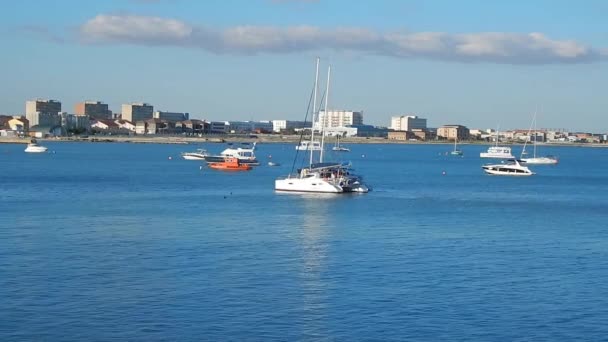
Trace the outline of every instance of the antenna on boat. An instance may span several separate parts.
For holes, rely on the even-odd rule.
[[[328,108],[329,88],[330,84],[331,66],[328,66],[328,70],[326,87],[325,98],[324,111],[324,115],[323,120],[321,124],[321,143],[320,160],[321,164],[323,162],[324,144],[325,133],[324,132],[325,125],[325,121],[328,121],[328,111],[327,113]]]
[[[311,124],[311,139],[310,144],[308,147],[310,151],[310,160],[309,165],[313,165],[314,146],[314,142],[313,144],[314,139],[315,121],[315,116],[317,97],[318,86],[319,66],[320,59],[321,58],[317,57],[316,62],[316,68],[315,77],[313,101],[313,110]],[[322,153],[321,151],[321,155],[322,157]]]

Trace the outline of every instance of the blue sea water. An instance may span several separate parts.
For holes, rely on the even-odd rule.
[[[295,151],[292,144],[259,144],[257,154],[263,164],[250,172],[228,173],[201,168],[201,162],[181,160],[179,153],[198,146],[141,144],[48,142],[49,154],[23,154],[24,145],[0,145],[0,341],[295,341],[598,341],[608,339],[608,148],[543,147],[541,152],[560,156],[560,165],[530,167],[538,174],[524,179],[483,175],[479,153],[485,146],[463,145],[464,157],[445,156],[451,145],[350,144],[351,152],[340,156],[349,161],[374,189],[371,193],[332,196],[280,194],[273,192],[274,178],[289,173]],[[281,167],[266,167],[270,155]],[[209,144],[207,148],[218,153],[224,146]]]

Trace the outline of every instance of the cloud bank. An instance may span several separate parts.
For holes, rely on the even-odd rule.
[[[552,39],[541,33],[513,33],[491,32],[454,34],[442,32],[379,32],[364,28],[350,27],[327,29],[307,25],[285,27],[263,26],[237,26],[221,29],[192,25],[179,20],[156,17],[131,15],[108,15],[102,14],[91,19],[78,28],[81,41],[88,44],[128,44],[150,46],[174,46],[196,48],[219,54],[233,54],[290,53],[327,49],[404,58],[415,58],[465,62],[480,62],[516,64],[582,63],[606,60],[608,55],[605,50],[599,50],[572,40],[558,40]]]

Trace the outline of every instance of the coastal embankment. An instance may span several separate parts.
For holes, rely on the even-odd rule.
[[[74,142],[109,143],[132,143],[155,144],[188,144],[244,142],[273,143],[298,143],[302,137],[297,135],[258,134],[254,135],[234,135],[229,134],[223,135],[184,136],[170,135],[144,135],[122,136],[103,135],[41,138],[35,138],[39,141]],[[438,141],[391,140],[381,137],[346,137],[340,139],[340,142],[346,144],[409,144],[413,145],[420,144],[453,144],[453,142],[439,140]],[[552,143],[544,143],[541,145],[564,146],[591,147],[608,147],[608,144],[576,143]],[[0,143],[25,144],[29,143],[32,138],[28,137],[0,137]],[[484,141],[462,141],[462,145],[490,145],[494,143]],[[335,138],[331,137],[325,139],[326,144],[331,144],[335,142]],[[522,143],[508,143],[506,142],[502,144],[513,145],[518,145]]]

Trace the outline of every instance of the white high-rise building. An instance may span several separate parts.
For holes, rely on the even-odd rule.
[[[323,110],[318,113],[319,116],[317,122],[315,122],[315,128],[318,129],[321,127],[320,123],[322,123],[323,127],[345,127],[355,125],[363,125],[363,115],[362,111],[331,110],[327,112],[327,116]]]
[[[418,116],[414,116],[410,115],[411,116],[396,116],[391,118],[391,124],[390,128],[396,131],[411,131],[414,129],[427,129],[427,119],[423,118],[419,118]]]

